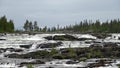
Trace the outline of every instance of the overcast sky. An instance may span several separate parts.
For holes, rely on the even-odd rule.
[[[6,15],[7,18],[10,19],[14,20],[14,21],[16,28],[22,28],[23,24],[26,20],[27,19],[31,21],[37,21],[39,25],[39,26],[44,27],[42,26],[47,26],[51,27],[52,26],[56,26],[58,23],[60,26],[64,26],[66,25],[78,23],[86,19],[91,20],[95,20],[100,19],[98,20],[104,21],[112,19],[116,19],[120,18],[120,0],[0,0],[0,17]]]

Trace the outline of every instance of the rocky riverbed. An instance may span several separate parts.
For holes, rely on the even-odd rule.
[[[44,68],[48,67],[61,68],[65,67],[69,68],[70,67],[74,68],[79,67],[112,67],[117,68],[119,63],[120,53],[120,38],[119,40],[120,34],[110,34],[103,36],[105,35],[87,34],[37,34],[33,35],[23,34],[8,34],[4,35],[0,35],[0,64],[1,62],[0,66],[5,68],[4,66],[6,65],[11,66],[13,65],[9,63],[13,63],[14,66],[18,66],[15,68],[24,68],[28,66],[26,65],[31,65],[35,68]],[[5,64],[6,63],[8,64]]]

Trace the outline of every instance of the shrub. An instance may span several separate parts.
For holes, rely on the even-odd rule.
[[[27,68],[33,68],[33,67],[30,63],[29,65],[28,63]]]

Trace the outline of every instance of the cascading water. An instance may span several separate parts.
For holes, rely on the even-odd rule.
[[[35,42],[30,49],[31,50],[37,49],[36,48],[38,44]]]
[[[6,55],[15,53],[18,54],[27,54],[27,53],[39,50],[42,50],[42,47],[41,46],[42,46],[46,45],[46,49],[48,45],[49,46],[51,46],[47,44],[51,44],[60,42],[63,43],[59,45],[61,46],[57,46],[57,45],[56,43],[57,48],[56,46],[56,49],[59,48],[57,49],[62,48],[60,49],[65,48],[69,48],[69,47],[73,48],[84,47],[88,47],[92,44],[90,43],[85,43],[85,41],[73,40],[75,41],[67,40],[69,41],[61,40],[53,40],[53,37],[56,35],[66,35],[64,34],[44,34],[30,35],[24,34],[26,35],[22,34],[24,35],[20,35],[14,36],[16,35],[10,35],[4,36],[4,39],[7,39],[5,40],[0,40],[0,61],[1,63],[1,59],[6,62],[6,58],[8,58],[4,56]],[[73,35],[75,34],[71,35],[77,38],[90,38],[95,39],[97,38],[91,35],[86,34],[86,35],[77,34]],[[52,40],[45,40],[47,39],[43,38],[48,36],[52,36]],[[26,60],[22,59],[21,60],[20,58],[19,63],[24,62],[26,62],[31,59]],[[28,48],[23,48],[19,46],[21,45],[26,47],[27,45],[31,47],[27,49]],[[19,52],[15,52],[16,49],[21,49],[24,51]],[[120,40],[113,40],[115,39],[111,40],[112,43],[114,41],[119,42]],[[54,63],[53,61],[53,65],[57,65],[55,64],[59,65],[60,64],[57,64],[62,62]],[[61,65],[64,66],[68,66],[68,65],[64,63],[65,64],[61,64],[60,67]],[[72,66],[77,66],[72,64],[71,65],[71,66],[70,65],[69,63],[69,67],[71,67]],[[106,39],[105,42],[110,41],[110,39]],[[80,64],[82,65],[85,66],[85,65],[81,63],[79,64],[77,65],[81,65]],[[11,57],[10,59],[9,57],[9,61],[12,61]],[[52,65],[50,64],[45,64],[44,66],[48,65]],[[18,58],[14,58],[16,62],[16,60]],[[41,65],[39,65],[38,68],[40,68],[39,66]],[[41,45],[40,47],[40,43]],[[16,63],[18,63],[17,61]]]

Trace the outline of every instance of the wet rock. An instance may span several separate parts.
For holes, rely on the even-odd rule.
[[[48,68],[55,68],[53,67],[45,67]]]
[[[65,34],[67,35],[60,35],[62,36],[56,35],[52,38],[54,39],[52,40],[59,40],[70,41],[77,40],[79,39],[74,37],[74,36],[69,35]]]
[[[57,59],[63,59],[65,57],[63,55],[57,54],[55,56],[54,54],[52,58]]]
[[[44,64],[46,63],[40,60],[35,60],[37,61],[29,62],[23,62],[19,65],[23,65],[32,64]]]
[[[22,52],[24,50],[20,49],[16,49],[12,48],[7,48],[6,51],[9,50],[7,51],[14,52]]]
[[[75,64],[79,62],[72,60],[71,60],[69,61],[67,61],[66,64]]]
[[[90,45],[90,48],[102,48],[103,47],[102,44],[94,44]]]
[[[68,49],[61,49],[60,52],[64,54],[68,53],[69,52]]]
[[[5,33],[0,33],[0,36],[5,36],[7,34]]]
[[[5,39],[4,39],[0,38],[0,40],[7,40]]]
[[[36,48],[54,48],[60,46],[62,46],[62,42],[59,42],[55,43],[47,43],[41,44]]]
[[[92,38],[79,38],[79,41],[91,40],[95,40]]]
[[[116,47],[119,46],[115,43],[106,43],[102,46],[107,47]]]
[[[25,48],[28,49],[33,45],[31,44],[29,45],[20,45],[21,48]]]
[[[5,55],[6,57],[11,58],[22,58],[26,59],[30,58],[37,59],[46,58],[47,57],[48,59],[49,55],[49,52],[47,51],[34,51],[36,52],[32,52],[25,54],[15,54],[17,53]]]
[[[0,48],[0,53],[2,53],[6,51],[6,49],[2,48]]]
[[[46,36],[48,37],[43,37],[48,40],[53,40],[53,37],[51,36]]]
[[[10,48],[0,48],[0,53],[7,52],[5,51],[16,52],[22,52],[23,50],[22,49],[18,49]]]
[[[18,54],[14,53],[15,54],[11,54],[5,55],[5,57],[12,58],[20,58],[22,57]]]
[[[88,67],[92,68],[96,67],[105,66],[106,64],[110,65],[111,61],[112,60],[102,59],[100,61],[99,59],[96,63],[92,63],[88,64]]]
[[[105,39],[107,37],[112,36],[106,33],[92,33],[91,35],[95,36],[100,39]]]
[[[57,40],[68,41],[72,41],[77,40],[79,39],[71,35],[65,34],[67,35],[56,35],[52,37],[52,36],[43,37],[46,39],[49,40]]]

